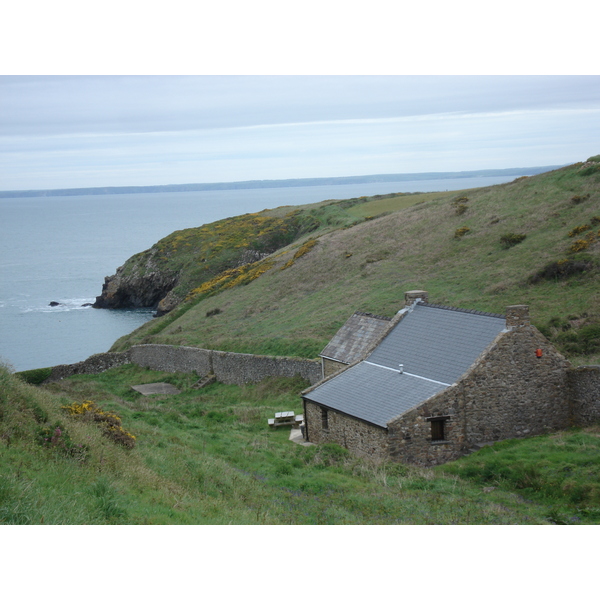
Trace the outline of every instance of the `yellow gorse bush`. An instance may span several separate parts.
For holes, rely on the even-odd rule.
[[[240,285],[245,285],[256,279],[273,267],[274,263],[273,259],[266,259],[224,271],[200,286],[191,290],[186,299],[190,299],[202,295],[210,295],[222,289],[228,289]]]
[[[584,224],[586,225],[581,225],[576,227],[569,232],[568,235],[569,237],[573,237],[591,229],[590,225]]]
[[[86,401],[82,403],[73,402],[72,404],[62,406],[62,409],[67,410],[68,414],[74,416],[86,414],[88,412],[93,411],[96,409],[93,401]]]
[[[306,242],[299,248],[291,259],[285,263],[281,269],[282,270],[286,269],[292,266],[297,259],[303,256],[309,252],[314,248],[317,243],[317,239],[310,239]]]
[[[70,416],[86,418],[98,424],[102,427],[104,435],[113,441],[122,445],[128,448],[134,448],[136,437],[122,427],[120,416],[115,413],[102,411],[93,401],[89,400],[81,403],[74,402],[68,405],[63,405],[62,409],[66,411]]]
[[[576,241],[570,246],[569,251],[571,253],[575,253],[580,252],[587,249],[590,245],[590,241],[586,239],[581,239]]]

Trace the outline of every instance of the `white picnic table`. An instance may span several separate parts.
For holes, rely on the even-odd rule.
[[[275,417],[268,419],[268,424],[272,427],[276,427],[284,425],[299,425],[303,420],[303,415],[295,415],[294,411],[284,411],[275,413]]]

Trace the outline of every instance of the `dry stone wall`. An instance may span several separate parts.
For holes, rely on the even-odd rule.
[[[320,361],[307,359],[284,357],[276,357],[226,352],[198,348],[148,344],[135,346],[123,353],[107,353],[95,355],[79,363],[53,367],[51,376],[45,381],[55,381],[75,374],[100,373],[113,367],[131,363],[158,371],[195,373],[200,377],[213,372],[219,382],[238,385],[257,382],[269,376],[293,377],[298,374],[312,385],[321,379],[322,373]]]
[[[570,389],[572,420],[572,424],[576,426],[583,426],[591,424],[600,420],[600,366],[595,365],[593,366],[584,366],[572,369],[567,372],[568,381]]]
[[[287,357],[277,357],[235,353],[218,351],[212,351],[212,370],[219,381],[224,383],[240,385],[247,383],[257,382],[269,376],[275,376],[292,377],[298,375],[313,384],[322,378],[320,361]]]
[[[204,349],[191,347],[174,346],[151,344],[135,346],[131,348],[131,362],[137,365],[159,371],[174,372],[195,373],[202,376],[212,371],[211,357],[212,351]]]
[[[59,365],[52,368],[52,373],[44,382],[56,381],[77,374],[94,374],[103,372],[114,367],[130,363],[130,351],[119,353],[102,353],[90,356],[88,359],[77,363],[64,365]]]

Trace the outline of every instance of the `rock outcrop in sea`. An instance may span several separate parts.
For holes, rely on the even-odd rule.
[[[157,309],[161,300],[178,284],[178,274],[157,265],[155,259],[155,253],[152,249],[131,257],[123,266],[119,267],[114,275],[105,277],[101,295],[96,297],[93,308],[102,308],[119,309],[128,308],[148,308]]]

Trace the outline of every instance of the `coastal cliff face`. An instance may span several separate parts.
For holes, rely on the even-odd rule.
[[[128,308],[159,308],[159,304],[178,283],[178,273],[157,264],[157,249],[154,247],[147,251],[130,258],[123,266],[119,267],[114,275],[105,277],[101,295],[97,297],[93,307],[117,309]]]
[[[192,290],[228,270],[237,268],[262,260],[273,252],[287,245],[307,233],[319,228],[320,222],[314,215],[303,215],[300,211],[285,207],[282,216],[269,216],[271,210],[234,217],[193,228],[177,231],[162,239],[149,249],[130,258],[111,276],[106,277],[101,292],[93,306],[97,308],[151,308],[157,310],[158,317],[174,309]]]

